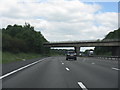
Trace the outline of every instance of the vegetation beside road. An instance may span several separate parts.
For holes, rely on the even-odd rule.
[[[34,28],[34,27],[27,23],[24,24],[26,25],[21,26],[23,25],[16,25],[18,24],[13,25],[9,25],[5,28],[0,29],[1,31],[2,29],[2,63],[8,63],[18,61],[36,58],[45,57],[50,56],[63,55],[64,51],[65,50],[53,50],[47,47],[45,47],[44,48],[43,43],[48,42],[45,38],[41,33],[40,31],[36,31]]]
[[[65,55],[66,51],[65,49],[51,49],[50,52],[50,54],[48,55],[52,56]]]
[[[12,26],[13,25],[8,25],[7,28],[2,28],[2,41],[3,39],[2,46],[2,50],[5,51],[13,53],[22,53],[20,52],[27,53],[35,53],[44,54],[49,53],[49,51],[50,49],[46,47],[43,46],[44,41],[45,42],[48,42],[41,33],[40,31],[38,32],[34,30],[34,27],[27,23],[26,22],[24,26],[20,25],[16,25],[16,24]]]
[[[107,55],[111,56],[112,54],[112,47],[95,47],[94,53],[97,55]],[[103,40],[120,40],[120,27],[118,30],[114,30],[114,31],[107,34]]]
[[[21,26],[23,25],[16,25],[18,24],[13,25],[9,25],[5,28],[0,29],[1,31],[2,29],[2,63],[6,63],[18,61],[23,60],[37,58],[44,57],[52,55],[57,55],[57,51],[56,53],[53,53],[53,51],[50,51],[50,48],[46,47],[43,46],[43,43],[48,42],[45,38],[41,33],[40,31],[36,31],[34,28],[34,27],[27,23],[25,23],[25,25]]]
[[[2,55],[2,63],[8,63],[18,61],[22,61],[36,58],[41,58],[46,56],[44,55],[43,55],[36,53],[18,53],[14,54],[16,53],[7,52],[3,52]]]
[[[1,53],[0,55],[2,55],[2,64],[3,62],[4,64],[7,63],[19,61],[22,61],[36,58],[41,58],[45,57],[52,56],[64,55],[64,51],[66,50],[51,50],[49,54],[45,54],[33,53],[16,53],[6,52],[2,52],[2,54]]]

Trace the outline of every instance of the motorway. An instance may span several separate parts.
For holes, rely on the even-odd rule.
[[[90,58],[79,57],[78,56],[77,61],[67,61],[65,60],[65,56],[57,56],[53,57],[49,57],[39,60],[41,61],[37,63],[28,67],[6,77],[2,78],[2,83],[3,88],[81,88],[81,90],[89,90],[89,88],[118,88],[118,73],[120,70],[118,66],[118,61],[114,60],[105,60],[93,58],[92,57]],[[82,89],[82,88],[86,88],[87,89]]]

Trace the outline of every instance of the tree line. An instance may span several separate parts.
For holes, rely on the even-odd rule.
[[[113,47],[95,47],[94,52],[96,55],[112,55],[112,51]],[[107,34],[103,40],[120,40],[120,28],[118,29],[113,31]]]
[[[5,51],[6,51],[14,53],[25,52],[25,53],[29,52],[33,52],[43,54],[49,53],[49,51],[50,49],[46,47],[43,46],[44,41],[45,42],[48,42],[41,33],[40,31],[38,32],[34,30],[34,27],[27,23],[24,24],[26,25],[21,26],[23,25],[18,25],[16,24],[12,26],[13,25],[9,25],[5,28],[2,28],[2,50]]]

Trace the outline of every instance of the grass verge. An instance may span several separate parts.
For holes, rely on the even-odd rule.
[[[46,57],[43,55],[41,55],[37,53],[18,53],[16,54],[8,52],[2,52],[2,63],[8,63],[18,61],[30,59],[42,57]]]

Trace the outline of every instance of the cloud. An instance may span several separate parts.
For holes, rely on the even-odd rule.
[[[115,29],[117,29],[118,25],[117,26],[118,20],[118,14],[115,12],[100,12],[102,8],[100,5],[93,3],[95,4],[90,4],[81,2],[78,0],[70,0],[72,1],[66,0],[44,0],[44,3],[43,0],[24,0],[26,1],[20,0],[1,0],[0,7],[1,5],[0,12],[0,21],[2,21],[1,24],[2,22],[1,28],[5,27],[9,24],[25,24],[23,23],[28,22],[33,26],[34,26],[37,31],[41,31],[44,36],[45,36],[47,40],[52,41],[56,41],[75,40],[89,40],[103,38],[109,32]]]
[[[118,26],[117,19],[118,21],[118,14],[114,12],[104,12],[106,13],[101,13],[96,15],[95,17],[97,22],[99,22],[97,23],[102,25],[102,26],[114,28]]]

